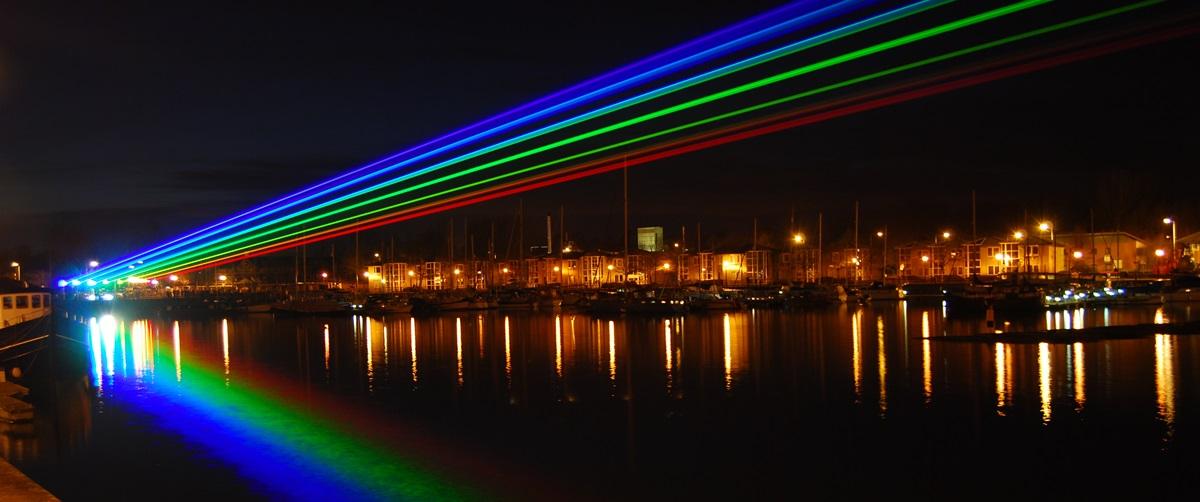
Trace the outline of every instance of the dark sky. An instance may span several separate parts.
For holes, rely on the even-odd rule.
[[[0,251],[53,246],[66,258],[122,254],[393,151],[771,8],[779,2],[690,0],[521,3],[398,2],[317,7],[261,3],[92,2],[2,2],[0,8]],[[750,218],[758,216],[767,232],[781,228],[793,206],[803,226],[813,227],[816,211],[825,211],[828,239],[846,238],[854,199],[861,200],[863,229],[888,224],[895,234],[925,235],[937,227],[968,229],[970,190],[978,191],[980,230],[997,231],[1021,224],[1025,214],[1054,217],[1062,227],[1081,227],[1094,207],[1098,228],[1149,229],[1165,213],[1177,214],[1185,230],[1197,230],[1200,214],[1197,198],[1200,43],[1193,37],[837,120],[631,171],[633,224],[662,224],[671,230],[702,220],[711,233],[728,242],[747,240]],[[525,196],[530,215],[566,206],[571,233],[596,245],[611,245],[620,233],[620,175],[607,175]],[[479,221],[510,218],[515,201],[500,201],[454,214]],[[403,225],[384,232],[417,237],[445,227],[445,216]]]

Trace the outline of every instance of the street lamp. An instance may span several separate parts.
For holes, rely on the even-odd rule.
[[[881,253],[882,257],[881,276],[881,280],[886,280],[886,266],[888,252],[887,239],[888,233],[885,225],[885,229],[876,232],[876,237],[882,239],[882,246]]]
[[[328,273],[322,271],[320,275],[322,279],[328,279]]]
[[[1162,220],[1164,224],[1168,224],[1171,225],[1171,250],[1172,268],[1174,268],[1174,262],[1177,255],[1176,252],[1176,221],[1171,217],[1167,217]]]
[[[11,262],[11,267],[16,269],[16,280],[19,281],[21,280],[21,272],[20,263],[15,261]]]
[[[1049,232],[1050,236],[1051,244],[1050,250],[1052,258],[1052,273],[1057,273],[1057,266],[1056,259],[1057,257],[1054,226],[1052,222],[1046,221],[1040,223],[1038,227],[1041,232]]]
[[[1025,262],[1025,271],[1030,270],[1030,251],[1023,246],[1018,246],[1018,248],[1021,252],[1019,256],[1015,258],[1021,260],[1019,261]],[[1025,231],[1017,231],[1013,233],[1013,239],[1020,241],[1025,241]],[[1019,269],[1015,271],[1020,271],[1021,264],[1015,265]]]

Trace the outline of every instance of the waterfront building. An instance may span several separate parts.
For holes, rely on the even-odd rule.
[[[661,226],[653,227],[641,227],[637,228],[637,249],[644,251],[654,253],[660,252],[664,250],[664,232]]]
[[[1138,272],[1143,273],[1152,271],[1150,257],[1153,252],[1146,241],[1126,232],[1112,231],[1090,233],[1069,233],[1056,235],[1056,241],[1066,247],[1067,267],[1071,270],[1079,272],[1109,273],[1130,272]]]
[[[1194,267],[1200,257],[1200,232],[1196,232],[1179,238],[1176,244],[1178,248],[1176,251],[1178,253],[1181,264]]]
[[[760,285],[769,284],[773,279],[771,272],[771,251],[763,249],[755,249],[745,253],[745,279],[747,284],[756,285]]]

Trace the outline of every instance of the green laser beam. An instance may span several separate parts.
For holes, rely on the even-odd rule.
[[[449,179],[460,177],[499,165],[661,117],[830,67],[1003,16],[1049,2],[1051,0],[1027,0],[904,36],[775,75],[620,122],[483,164],[478,166],[340,208],[306,219],[294,222],[221,245],[212,244],[155,264],[152,273],[156,273],[183,260],[194,258],[202,253],[210,253],[348,211],[381,201]],[[334,222],[272,239],[247,248],[252,248],[338,223]],[[209,260],[214,256],[227,256],[248,249],[245,247],[204,258]],[[360,219],[363,215],[357,215],[349,219]],[[937,61],[930,61],[923,64],[931,64]],[[853,84],[847,83],[838,87]],[[178,268],[186,268],[189,264]]]

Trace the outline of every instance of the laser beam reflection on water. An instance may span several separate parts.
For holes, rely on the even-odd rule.
[[[271,496],[302,500],[427,499],[463,499],[480,498],[474,491],[445,480],[413,460],[381,447],[378,442],[343,429],[335,420],[299,406],[267,389],[237,378],[236,372],[227,381],[223,361],[207,361],[181,353],[180,344],[172,340],[173,351],[146,350],[146,357],[163,358],[163,365],[133,361],[142,367],[128,379],[115,373],[113,352],[115,337],[144,336],[150,340],[130,340],[130,345],[151,341],[157,346],[159,331],[151,321],[137,321],[137,334],[127,334],[110,315],[88,322],[94,375],[98,375],[97,390],[104,399],[134,407],[152,417],[158,425],[203,448],[234,467],[245,478]],[[176,378],[154,378],[155,367],[170,367]]]

